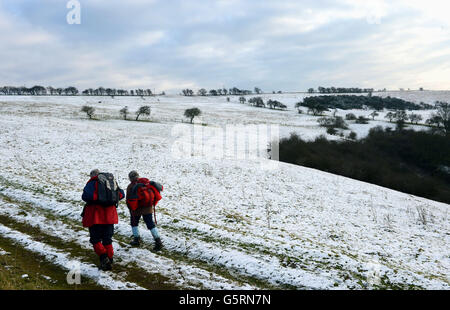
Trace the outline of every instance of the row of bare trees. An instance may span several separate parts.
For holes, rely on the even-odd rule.
[[[437,101],[435,104],[436,111],[432,113],[429,118],[425,120],[425,124],[433,128],[434,132],[441,132],[446,134],[450,134],[450,103]],[[408,114],[405,110],[388,111],[384,117],[389,120],[390,123],[395,122],[400,129],[404,127],[408,122],[412,124],[418,125],[424,119],[422,115],[416,113],[412,113]],[[367,123],[368,119],[362,116],[358,118],[352,113],[346,114],[346,120],[355,120],[356,123],[365,124]],[[376,116],[380,116],[377,111],[373,111],[369,116],[374,120]]]
[[[254,93],[259,94],[263,93],[261,89],[257,87],[254,88],[254,91],[248,90],[242,90],[236,87],[232,87],[234,88],[226,89],[226,88],[206,90],[205,88],[202,88],[195,92],[191,89],[183,89],[181,93],[184,96],[214,96],[241,95],[239,96],[246,95],[250,95]]]
[[[318,86],[317,92],[322,93],[370,93],[374,92],[374,88],[363,88],[365,89],[357,88],[352,88],[332,87],[326,87]],[[313,87],[307,90],[309,93],[313,93],[316,92],[316,91]]]
[[[450,103],[437,101],[435,104],[436,112],[432,113],[429,118],[425,121],[425,124],[434,127],[443,131],[448,135],[450,132]],[[390,122],[394,121],[397,123],[405,123],[409,120],[412,124],[417,124],[424,119],[420,114],[412,113],[408,115],[405,110],[400,110],[393,112],[388,112],[385,116]]]
[[[79,95],[88,96],[152,96],[154,95],[151,89],[136,89],[130,90],[100,87],[95,89],[93,88],[89,88],[85,90],[80,93],[78,89],[72,86],[64,88],[45,87],[37,85],[30,88],[23,86],[19,87],[11,86],[6,86],[0,87],[0,95],[20,95],[43,96],[75,96]],[[161,95],[165,95],[164,91]]]
[[[135,121],[138,121],[140,116],[144,115],[149,116],[150,116],[151,112],[151,107],[149,106],[141,106],[135,113],[136,117]],[[81,108],[81,112],[85,112],[89,119],[94,119],[94,117],[96,109],[92,106],[91,106],[86,105]],[[119,112],[121,116],[124,120],[128,120],[128,116],[132,113],[129,110],[128,106],[123,107]]]
[[[184,113],[184,116],[190,119],[190,123],[192,124],[195,117],[201,115],[201,111],[197,108],[192,108],[190,109],[186,109]],[[140,116],[150,116],[151,114],[151,107],[147,105],[148,106],[141,106],[135,113],[136,116],[135,121],[138,121]],[[81,112],[85,112],[89,119],[94,119],[94,117],[96,109],[92,106],[91,106],[86,105],[81,108]],[[124,120],[128,120],[128,117],[131,113],[128,107],[129,106],[124,106],[119,112],[121,116]]]
[[[239,99],[240,104],[244,104],[247,102],[252,105],[252,106],[265,108],[268,107],[271,109],[278,109],[283,110],[287,109],[287,106],[280,102],[275,100],[268,100],[265,104],[263,98],[261,97],[255,97],[251,98],[247,101],[248,100],[244,97],[242,95]]]
[[[152,96],[153,94],[152,90],[150,89],[143,89],[129,90],[110,88],[106,88],[100,87],[96,89],[94,89],[90,88],[83,91],[82,94],[88,96],[142,96]]]
[[[6,86],[0,87],[0,95],[31,95],[35,96],[46,95],[53,95],[51,96],[60,95],[58,96],[67,95],[71,95],[71,96],[80,94],[77,88],[72,86],[65,88],[44,87],[37,85],[30,88],[23,86],[19,87],[11,86]]]

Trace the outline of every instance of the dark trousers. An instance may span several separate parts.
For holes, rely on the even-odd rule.
[[[155,223],[154,223],[152,214],[148,214],[146,215],[142,215],[144,221],[146,224],[148,229],[151,230],[156,227]],[[131,226],[133,227],[137,227],[139,224],[139,220],[140,222],[141,215],[137,216],[135,216],[131,215]]]
[[[105,246],[112,244],[112,237],[114,233],[114,225],[112,224],[107,224],[103,225],[94,225],[90,227],[89,226],[90,238],[90,243],[94,245],[100,242]]]

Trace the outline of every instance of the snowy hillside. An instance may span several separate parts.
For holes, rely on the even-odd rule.
[[[284,94],[272,96],[289,106],[287,111],[260,109],[240,104],[237,97],[226,98],[189,98],[174,96],[148,98],[70,97],[0,97],[0,238],[27,248],[63,269],[71,269],[78,261],[83,276],[106,288],[119,289],[187,288],[200,289],[342,289],[399,288],[450,289],[450,221],[448,215],[449,205],[432,201],[312,169],[280,163],[276,169],[261,169],[261,161],[241,160],[232,157],[213,159],[200,156],[195,152],[186,157],[173,156],[173,147],[178,138],[173,129],[182,124],[184,110],[195,106],[203,110],[202,118],[196,121],[206,131],[232,124],[278,124],[281,137],[295,131],[308,140],[326,132],[317,126],[317,117],[297,114],[294,104],[307,94]],[[165,248],[162,252],[151,253],[152,237],[142,224],[141,230],[146,246],[138,249],[129,246],[131,232],[127,208],[123,202],[119,207],[120,224],[116,226],[114,241],[116,255],[114,271],[100,273],[96,268],[87,230],[81,227],[81,192],[88,179],[88,172],[95,168],[114,173],[123,189],[128,185],[127,174],[132,169],[165,185],[165,191],[157,212],[157,218]],[[152,106],[152,117],[142,122],[120,120],[119,110],[127,105],[132,113],[146,103]],[[79,111],[84,104],[95,106],[98,120],[89,120]],[[389,125],[380,114],[368,127],[356,129],[360,137],[374,124]],[[431,104],[434,98],[418,99]]]

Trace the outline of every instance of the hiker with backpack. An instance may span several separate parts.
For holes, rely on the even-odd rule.
[[[100,269],[106,271],[111,270],[113,261],[114,252],[112,242],[112,237],[114,233],[114,224],[118,224],[118,215],[116,209],[120,200],[124,198],[124,191],[120,189],[113,175],[108,173],[102,173],[97,169],[91,171],[89,180],[84,188],[82,196],[82,200],[86,202],[82,215],[82,219],[83,227],[88,227],[90,235],[90,243],[93,245],[95,253],[100,257]]]
[[[141,216],[152,235],[155,242],[154,251],[160,251],[163,245],[156,225],[156,215],[155,208],[160,199],[162,198],[160,194],[163,190],[163,186],[156,182],[151,181],[145,178],[140,178],[139,174],[135,171],[131,171],[129,174],[129,179],[131,183],[128,185],[126,199],[127,205],[130,211],[130,219],[133,236],[132,246],[140,246],[140,242],[141,240],[138,226]],[[155,214],[155,221],[154,223],[152,213]]]

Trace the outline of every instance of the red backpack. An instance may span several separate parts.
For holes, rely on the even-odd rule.
[[[141,178],[137,180],[137,182],[132,188],[130,196],[127,200],[129,206],[133,211],[140,207],[152,207],[155,214],[155,223],[156,221],[156,216],[155,207],[162,198],[161,194],[159,193],[163,191],[163,186],[156,182],[151,181],[145,178]]]

